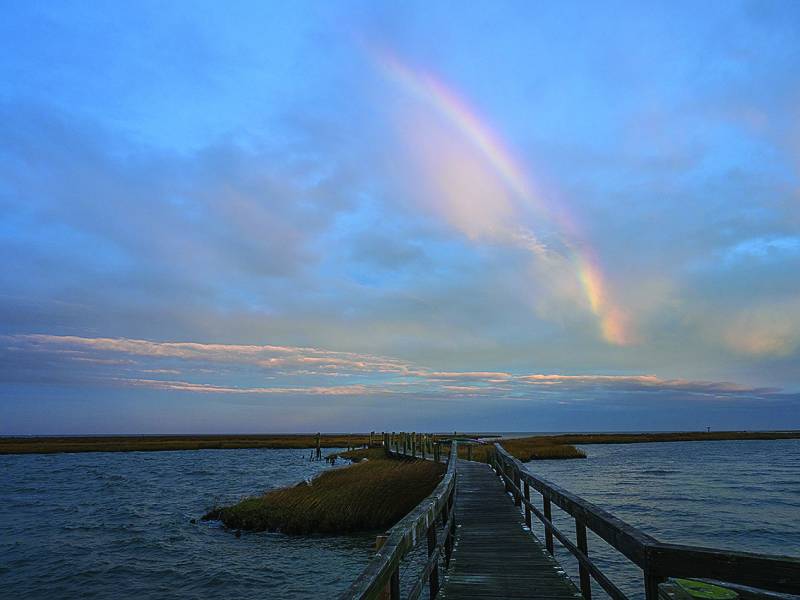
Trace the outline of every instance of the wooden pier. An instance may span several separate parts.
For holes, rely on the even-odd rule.
[[[450,600],[501,599],[535,598],[557,600],[573,600],[580,595],[576,587],[567,577],[559,565],[528,530],[522,514],[505,491],[503,485],[488,464],[464,461],[459,461],[455,517],[458,524],[454,554],[438,597]]]
[[[647,600],[672,599],[670,578],[678,577],[722,584],[739,592],[743,599],[762,598],[764,592],[800,595],[800,559],[663,543],[566,490],[530,473],[499,444],[494,444],[489,464],[458,459],[458,439],[439,440],[427,434],[383,434],[383,444],[387,452],[400,458],[447,461],[447,472],[433,493],[390,530],[366,568],[340,599],[345,600],[400,600],[401,596],[416,600],[427,590],[427,597],[448,600],[502,599],[592,600],[593,583],[614,600],[630,599],[605,575],[590,557],[586,531],[590,530],[642,571],[641,595]],[[401,567],[423,539],[427,544],[427,559],[414,569],[404,568],[415,573],[414,579],[401,586]],[[576,558],[579,566],[576,584],[568,577],[553,556],[556,542]],[[563,511],[575,520],[575,541],[571,540],[552,520],[553,507]],[[530,532],[533,517],[543,522],[545,534],[543,543]]]

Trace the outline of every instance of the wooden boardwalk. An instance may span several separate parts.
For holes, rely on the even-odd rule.
[[[535,598],[545,600],[574,600],[581,597],[576,587],[566,576],[561,568],[532,534],[524,529],[524,516],[505,491],[502,483],[487,464],[458,460],[456,519],[458,526],[455,545],[450,566],[444,578],[444,584],[437,598],[449,600],[507,598],[512,599]]]
[[[575,494],[531,473],[498,442],[486,453],[491,465],[458,459],[459,444],[466,444],[469,458],[472,440],[449,439],[444,442],[429,434],[383,432],[383,446],[392,457],[444,459],[442,448],[446,448],[447,470],[439,484],[422,502],[379,539],[378,550],[360,575],[341,596],[339,600],[401,600],[401,566],[409,554],[427,544],[427,561],[415,572],[406,598],[412,600],[427,597],[446,600],[488,599],[592,600],[592,584],[599,585],[612,600],[631,600],[625,593],[602,572],[589,553],[587,534],[589,530],[642,571],[642,589],[646,600],[656,600],[676,591],[670,578],[723,581],[725,587],[756,597],[761,590],[800,597],[800,557],[765,555],[661,542]],[[551,555],[554,540],[577,560],[580,592]],[[553,522],[551,514],[554,507],[575,520],[574,541]],[[534,517],[544,524],[547,550],[524,525]]]

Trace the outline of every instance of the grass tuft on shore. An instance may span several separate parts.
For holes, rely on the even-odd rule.
[[[289,534],[323,533],[327,534],[382,530],[392,526],[432,492],[443,476],[445,469],[444,465],[422,460],[404,460],[388,458],[382,449],[374,448],[363,451],[369,459],[347,467],[327,471],[313,479],[310,484],[304,482],[295,486],[271,491],[261,496],[248,498],[232,506],[214,509],[204,516],[203,520],[221,520],[228,528],[252,531],[278,531]]]

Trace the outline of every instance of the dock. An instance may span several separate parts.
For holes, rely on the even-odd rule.
[[[558,563],[547,552],[545,548],[530,532],[520,511],[506,492],[502,483],[488,464],[459,460],[457,490],[459,501],[456,505],[455,517],[458,524],[452,561],[438,597],[449,600],[502,599],[530,599],[573,600],[581,595]]]
[[[800,595],[800,558],[664,543],[556,484],[532,474],[497,442],[487,454],[489,463],[469,460],[473,452],[465,452],[466,460],[459,458],[458,444],[475,444],[474,440],[442,439],[432,435],[383,433],[384,450],[399,459],[432,460],[447,463],[446,473],[435,490],[379,540],[374,556],[353,584],[340,596],[340,600],[415,600],[421,597],[446,600],[508,599],[589,600],[598,587],[611,600],[627,600],[631,598],[606,576],[591,557],[586,531],[590,531],[642,571],[640,596],[647,600],[681,600],[676,594],[676,578],[691,579],[702,585],[724,585],[745,600],[763,597],[763,592]],[[553,556],[556,542],[578,561],[578,574],[573,581]],[[575,520],[574,540],[556,526],[551,515],[555,507]],[[540,540],[530,531],[534,517],[544,525],[544,540]],[[422,544],[428,554],[415,551]]]

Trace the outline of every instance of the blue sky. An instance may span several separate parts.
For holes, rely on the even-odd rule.
[[[588,430],[800,427],[800,4],[789,2],[509,2],[467,6],[459,2],[125,3],[7,2],[0,30],[0,314],[0,433],[228,432],[399,429]]]

